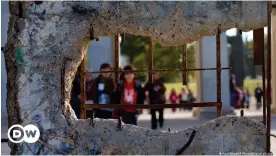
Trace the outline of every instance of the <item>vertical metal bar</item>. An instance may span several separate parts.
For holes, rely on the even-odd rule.
[[[265,63],[265,54],[263,50],[262,57],[262,86],[264,95],[263,96],[263,124],[266,125],[267,125],[267,110],[266,95],[265,97],[266,93],[265,84],[266,78]],[[263,38],[264,40],[264,35]],[[263,30],[264,32],[264,29]],[[263,44],[264,46],[264,43]]]
[[[86,82],[86,77],[84,73],[84,72],[86,69],[86,55],[85,55],[81,63],[81,73],[80,71],[81,77],[81,81],[80,83],[81,89],[81,112],[80,116],[81,114],[81,119],[85,119],[86,117],[86,109],[83,107],[82,107],[85,103],[86,99],[86,84],[85,80]]]
[[[254,49],[253,47],[254,53],[254,64],[257,65],[263,65],[262,61],[263,61],[264,45],[264,28],[261,28],[253,30],[253,43]]]
[[[262,73],[262,86],[264,95],[263,96],[263,124],[266,125],[267,125],[267,115],[266,111],[267,113],[267,107],[266,98],[265,94],[266,96],[266,91],[265,87],[266,89],[265,85],[266,77],[265,65],[265,61],[264,52],[263,54],[263,58]]]
[[[270,153],[271,145],[270,139],[271,127],[271,1],[268,1],[267,4],[267,9],[268,27],[267,45],[267,141],[267,153]]]
[[[253,47],[254,53],[254,64],[257,65],[262,65],[262,84],[264,92],[264,96],[265,94],[265,72],[265,62],[264,45],[264,28],[261,28],[253,30],[253,41],[254,49]],[[267,97],[263,96],[263,124],[266,125],[266,98]]]
[[[149,38],[149,44],[148,42],[149,46],[149,50],[148,61],[148,68],[149,70],[148,75],[148,79],[151,84],[153,81],[152,76],[153,62],[153,48],[152,50],[153,43],[152,38]]]
[[[122,35],[121,33],[121,43],[123,44],[125,40],[125,36],[127,36],[123,33]]]
[[[116,86],[119,82],[119,72],[118,74],[119,66],[119,34],[117,35],[115,35],[115,55],[114,57],[115,61],[114,59],[115,67],[115,72],[116,70],[115,75],[115,84]]]
[[[221,102],[221,68],[220,70],[221,66],[221,46],[220,39],[221,29],[219,24],[217,31],[216,40],[216,66],[217,70],[216,68],[217,82],[217,102]],[[221,108],[223,107],[221,105],[217,107],[217,117],[223,116],[222,115]]]
[[[182,68],[185,70],[187,69],[187,45],[185,44],[183,45],[182,54]],[[183,85],[187,85],[187,71],[184,71],[182,73],[182,81]]]

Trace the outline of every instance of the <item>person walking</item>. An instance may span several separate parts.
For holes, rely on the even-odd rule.
[[[236,79],[235,74],[231,74],[230,83],[230,104],[233,108],[237,107],[235,106],[237,97],[237,92],[236,87],[237,89],[236,83]]]
[[[145,96],[144,90],[143,89],[139,80],[135,79],[135,76],[133,72],[133,68],[130,66],[126,66],[123,70],[123,78],[118,85],[116,92],[116,103],[122,104],[129,104],[127,105],[134,104],[144,104]],[[120,116],[122,117],[122,121],[127,124],[130,124],[137,125],[137,116],[139,112],[134,108],[126,108],[122,109],[115,109],[114,112],[113,118],[117,118]]]
[[[166,89],[163,82],[161,81],[160,77],[160,73],[158,72],[154,72],[153,75],[153,83],[149,82],[145,85],[145,90],[149,92],[150,102],[150,104],[164,104],[166,103],[166,99],[165,95]],[[164,124],[164,115],[163,117],[164,109],[162,108],[160,109],[151,109],[151,117],[152,115],[151,122],[151,126],[153,130],[157,129],[157,123],[156,112],[160,113],[159,114],[159,118],[158,119],[160,128],[162,128]]]
[[[261,87],[260,88],[260,83],[257,83],[257,87],[255,89],[255,96],[257,103],[256,104],[256,108],[259,109],[260,109],[262,105],[262,101],[263,91]]]
[[[115,86],[112,78],[111,73],[101,73],[94,81],[88,93],[88,97],[92,97],[91,98],[95,104],[112,104],[113,98],[115,91]],[[106,108],[98,108],[100,109],[95,109],[95,115],[93,115],[97,118],[110,119],[112,118],[112,109]],[[111,65],[107,63],[103,63],[100,68],[100,71],[111,71],[112,69]]]
[[[173,88],[171,91],[169,98],[171,104],[177,104],[178,98],[177,94],[175,89]],[[172,108],[172,112],[176,112],[176,108]]]
[[[194,95],[191,89],[188,88],[188,102],[190,103],[194,103],[196,100]],[[192,107],[188,109],[191,111],[192,109]]]
[[[248,88],[246,92],[244,92],[244,101],[246,105],[246,108],[249,109],[250,101],[250,96],[251,96],[249,91]]]
[[[180,104],[185,104],[189,102],[188,95],[188,90],[186,88],[182,88],[181,93],[179,95]],[[184,112],[187,108],[183,108]]]

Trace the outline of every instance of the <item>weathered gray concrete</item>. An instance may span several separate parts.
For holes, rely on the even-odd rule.
[[[138,35],[152,36],[156,40],[164,44],[177,45],[193,41],[198,39],[205,35],[214,35],[217,27],[220,23],[223,31],[233,27],[248,30],[266,26],[266,2],[260,2],[42,2],[42,4],[35,4],[35,2],[10,2],[10,19],[7,44],[5,48],[5,58],[8,78],[7,89],[8,87],[7,105],[9,125],[18,124],[26,125],[30,123],[37,125],[42,133],[39,142],[34,144],[10,144],[12,148],[12,154],[62,154],[66,153],[75,154],[87,153],[92,154],[98,152],[104,154],[172,154],[188,140],[186,132],[190,133],[192,129],[170,134],[153,131],[137,127],[126,125],[122,132],[116,132],[116,121],[96,120],[96,128],[89,127],[89,120],[77,120],[70,106],[69,101],[72,80],[77,66],[81,61],[88,47],[90,24],[94,27],[94,36],[110,36],[119,33],[130,33]],[[263,145],[258,146],[258,142],[249,142],[251,138],[255,141],[263,136],[265,129],[261,124],[242,118],[221,118],[199,128],[195,146],[200,149],[199,153],[216,154],[220,151],[264,151]],[[243,142],[242,146],[231,146],[232,150],[222,146],[221,142],[224,138],[224,131],[229,139],[236,137],[238,142]],[[209,136],[220,144],[213,143],[220,146],[211,147],[206,145],[205,138]],[[251,135],[246,138],[236,136],[232,133]],[[234,139],[231,144],[238,145]],[[188,153],[193,154],[194,152],[191,148]],[[241,123],[246,124],[241,127]]]

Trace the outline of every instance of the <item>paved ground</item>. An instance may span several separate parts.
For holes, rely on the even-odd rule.
[[[178,109],[176,113],[172,113],[171,109],[166,109],[164,115],[165,119],[165,123],[163,128],[157,130],[167,131],[169,127],[171,131],[176,131],[181,130],[197,125],[207,122],[207,120],[200,120],[196,118],[192,117],[192,113],[187,111],[179,111]],[[139,126],[144,127],[150,128],[151,127],[150,123],[151,121],[151,117],[149,113],[145,110],[142,115],[139,116],[138,121]],[[245,110],[244,113],[247,117],[258,120],[258,121],[262,121],[262,110],[257,111],[253,108],[249,109],[251,110]],[[1,154],[9,154],[10,150],[7,144],[8,143],[1,143]],[[272,129],[271,133],[276,135],[276,116],[272,116]],[[272,137],[271,136],[272,152],[276,153],[276,139]],[[2,125],[2,129],[7,130],[3,124]],[[236,110],[236,113],[239,114],[240,110]],[[2,131],[2,135],[7,132]]]

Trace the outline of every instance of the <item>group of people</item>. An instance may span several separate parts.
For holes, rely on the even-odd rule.
[[[245,108],[249,109],[250,99],[251,96],[249,91],[247,88],[246,93],[240,86],[239,88],[236,84],[236,79],[234,74],[232,74],[230,80],[230,89],[231,97],[230,102],[231,100],[231,106],[236,109],[243,108],[247,107]],[[257,83],[257,87],[255,89],[254,94],[256,101],[256,109],[260,109],[262,105],[262,98],[264,93],[263,92],[262,88],[261,88],[259,83]]]
[[[145,86],[143,87],[140,81],[134,77],[135,75],[131,66],[124,67],[118,84],[115,84],[114,78],[112,73],[105,71],[112,71],[112,67],[109,63],[105,63],[101,65],[100,70],[102,72],[99,76],[94,79],[90,77],[86,77],[86,100],[91,100],[97,104],[144,104],[147,95],[149,95],[149,104],[165,104],[166,100],[165,95],[166,89],[163,82],[160,79],[160,74],[157,72],[153,73],[153,82],[147,82]],[[122,116],[122,121],[127,124],[137,125],[137,117],[140,111],[132,108],[117,109],[101,108],[99,109],[95,109],[86,112],[88,119],[92,115],[97,118],[108,119],[115,119]],[[73,82],[71,104],[73,109],[75,113],[78,118],[80,117],[80,103],[84,101],[80,94],[80,69],[79,67]],[[163,114],[163,109],[151,109],[152,121],[152,129],[157,129],[157,123],[156,112],[159,112],[159,125],[162,129],[164,121]]]
[[[181,93],[179,94],[177,94],[176,90],[173,88],[171,91],[171,92],[169,96],[169,100],[171,104],[182,104],[191,103],[195,102],[196,99],[195,98],[192,91],[191,90],[186,88],[182,88]],[[183,110],[190,110],[193,108],[185,108]],[[172,108],[172,111],[175,112],[176,112],[176,108]]]

